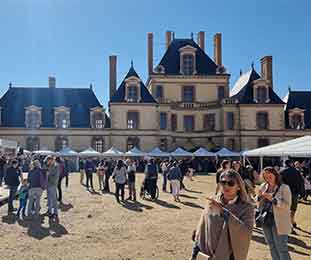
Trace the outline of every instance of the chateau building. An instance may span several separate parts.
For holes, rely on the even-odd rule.
[[[144,83],[132,64],[118,89],[116,85],[117,79],[117,56],[109,56],[109,118],[91,88],[79,89],[57,88],[55,78],[49,78],[49,88],[20,88],[11,86],[0,100],[0,137],[17,140],[20,145],[30,150],[35,150],[43,147],[54,150],[59,150],[67,146],[79,151],[90,146],[101,152],[113,146],[125,152],[136,146],[146,152],[157,146],[166,151],[171,150],[179,146],[190,149],[202,146],[209,148],[221,146],[238,151],[259,147],[297,137],[311,133],[311,108],[310,104],[311,92],[305,91],[289,91],[288,95],[282,100],[273,89],[272,55],[261,58],[261,72],[257,73],[252,64],[249,71],[242,74],[230,89],[230,77],[222,61],[222,38],[219,32],[214,37],[214,56],[212,60],[205,51],[205,32],[199,32],[197,42],[192,39],[176,39],[173,32],[166,32],[166,50],[158,65],[153,65],[153,33],[148,33],[147,42],[148,80]]]

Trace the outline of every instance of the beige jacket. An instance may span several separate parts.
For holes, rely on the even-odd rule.
[[[275,196],[274,196],[277,202],[276,204],[273,204],[273,210],[274,218],[276,225],[277,233],[280,235],[286,235],[290,233],[291,231],[290,209],[291,203],[291,192],[288,185],[284,184],[282,184],[279,189]],[[263,192],[267,191],[268,187],[268,183],[263,183],[260,187],[259,191]],[[260,205],[263,202],[261,201]]]

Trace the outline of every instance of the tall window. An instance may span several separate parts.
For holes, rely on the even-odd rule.
[[[218,86],[218,100],[220,101],[225,98],[225,87],[223,86]]]
[[[291,127],[294,129],[303,129],[304,127],[303,119],[301,114],[293,114],[291,117]]]
[[[56,151],[60,151],[65,148],[68,147],[69,143],[68,138],[66,137],[60,136],[56,138],[55,143],[55,149]]]
[[[69,113],[65,112],[56,112],[55,117],[56,115],[56,121],[55,119],[56,127],[57,128],[68,128],[69,126]]]
[[[138,137],[128,137],[127,142],[127,149],[128,151],[134,148],[135,147],[139,149],[140,147],[140,141]]]
[[[166,130],[167,128],[167,113],[165,112],[160,112],[160,129],[162,130]]]
[[[264,86],[259,86],[258,88],[257,86],[256,93],[256,99],[258,103],[265,103],[267,99],[267,91],[268,91],[266,87]]]
[[[185,132],[190,132],[194,131],[195,126],[193,125],[195,125],[195,121],[194,116],[190,115],[186,115],[185,117],[184,115],[184,128]]]
[[[171,117],[171,129],[172,131],[176,131],[177,129],[177,115],[176,114],[172,114]]]
[[[30,151],[36,151],[40,149],[40,141],[39,137],[29,136],[31,137],[27,137],[26,142],[26,149]]]
[[[160,141],[160,149],[163,151],[167,151],[168,150],[168,146],[167,139],[165,138],[161,138]]]
[[[257,128],[260,129],[268,129],[268,113],[266,112],[258,112],[256,117],[257,121]]]
[[[267,146],[271,143],[270,142],[268,138],[259,138],[257,142],[257,144],[258,148],[262,147]]]
[[[40,126],[40,112],[38,111],[27,111],[26,114],[26,127],[29,128],[39,128]]]
[[[186,75],[192,75],[194,72],[194,56],[191,54],[184,54],[183,56],[182,54],[182,59],[183,73]]]
[[[234,129],[234,113],[232,112],[228,112],[226,113],[227,123],[227,129],[232,130]]]
[[[93,149],[94,149],[98,152],[102,153],[104,150],[104,139],[101,137],[94,137],[92,141],[92,145]]]
[[[137,102],[138,98],[138,90],[137,86],[128,86],[127,89],[128,93],[127,94],[127,101],[130,102]]]
[[[159,101],[161,101],[164,97],[163,86],[157,85],[155,88],[155,98]]]
[[[104,114],[101,112],[95,112],[93,115],[93,127],[97,128],[98,129],[104,128]]]
[[[140,113],[131,111],[127,113],[127,128],[130,129],[138,129],[139,125],[139,114]]]
[[[210,131],[215,130],[215,124],[216,126],[215,119],[215,115],[214,113],[210,113],[205,115],[204,116],[204,120],[203,125],[205,130],[209,130]]]
[[[182,94],[183,92],[182,98],[183,102],[190,102],[188,103],[194,102],[195,91],[193,86],[185,86],[184,85],[183,90]]]

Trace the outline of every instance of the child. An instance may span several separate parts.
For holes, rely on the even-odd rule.
[[[18,192],[19,203],[19,207],[17,212],[17,216],[20,217],[20,212],[22,209],[22,215],[24,219],[26,215],[25,213],[28,197],[28,192],[29,188],[28,187],[27,181],[25,178],[22,182],[22,186],[20,188]]]

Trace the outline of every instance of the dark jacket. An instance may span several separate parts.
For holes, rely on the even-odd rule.
[[[158,172],[156,164],[149,163],[146,165],[145,172],[145,178],[148,179],[157,179],[158,175]]]
[[[21,174],[20,170],[17,168],[15,168],[12,166],[7,169],[5,179],[5,183],[9,186],[15,186],[15,187],[19,186],[20,182],[19,177],[20,179]]]
[[[88,173],[92,173],[95,172],[95,165],[92,160],[86,160],[84,167],[85,167],[85,171]]]
[[[182,176],[182,174],[180,168],[178,166],[174,166],[170,168],[167,178],[171,181],[172,180],[181,180]]]
[[[42,172],[41,168],[37,167],[33,168],[35,169],[30,170],[30,171],[27,178],[28,179],[29,187],[30,188],[41,188],[41,176]]]
[[[302,193],[303,191],[304,185],[304,181],[302,176],[299,171],[295,168],[293,167],[286,167],[286,168],[280,171],[280,173],[282,177],[283,182],[289,186],[292,193],[293,194],[298,195]]]

